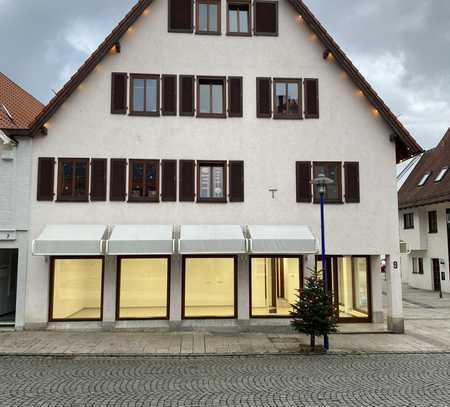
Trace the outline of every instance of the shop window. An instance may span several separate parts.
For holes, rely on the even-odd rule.
[[[129,190],[129,202],[139,202],[144,201],[155,202],[159,202],[159,161],[155,160],[138,160],[130,159]]]
[[[198,77],[197,102],[197,117],[211,117],[222,118],[226,117],[225,110],[226,101],[225,80],[223,77],[217,78]]]
[[[301,118],[301,79],[279,79],[275,78],[273,82],[274,84],[274,118],[299,119]]]
[[[313,177],[316,178],[319,174],[323,174],[327,177],[333,180],[333,183],[327,185],[325,194],[324,195],[324,203],[342,203],[342,164],[339,162],[313,162]],[[320,201],[320,197],[318,188],[315,184],[314,189],[314,202],[317,203]]]
[[[197,186],[198,190],[197,195],[197,202],[226,202],[226,162],[204,162],[200,161],[198,164],[198,179]]]
[[[164,319],[168,318],[168,294],[169,258],[120,258],[119,263],[119,271],[117,319]]]
[[[99,258],[52,258],[51,283],[51,293],[50,316],[50,320],[101,320],[102,316],[102,289],[103,259]]]
[[[58,160],[58,195],[57,197],[58,201],[89,201],[89,159],[85,158],[79,159],[74,159],[62,158]]]
[[[235,257],[212,257],[208,258],[198,257],[184,257],[183,284],[183,318],[236,318],[236,261]]]
[[[130,100],[131,102],[130,113],[132,115],[159,116],[160,112],[160,79],[159,75],[151,75],[131,74],[131,83]]]
[[[221,14],[220,12],[221,4],[220,0],[198,0],[196,3],[196,34],[213,34],[220,35],[221,31]]]
[[[253,257],[251,260],[251,317],[289,317],[292,310],[291,304],[295,303],[297,294],[302,285],[301,259],[297,257]]]
[[[227,27],[227,31],[228,35],[251,35],[250,20],[251,22],[251,8],[250,1],[228,1]]]

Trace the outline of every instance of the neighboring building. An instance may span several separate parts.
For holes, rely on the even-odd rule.
[[[402,279],[412,287],[430,290],[450,292],[450,271],[449,267],[450,255],[450,128],[436,148],[425,152],[399,191],[399,216],[401,245],[403,249],[402,262]]]
[[[383,321],[380,256],[387,255],[388,327],[397,332],[403,332],[395,163],[423,151],[301,1],[242,1],[190,0],[141,0],[45,108],[33,125],[31,232],[33,254],[27,274],[25,326],[57,328],[196,327],[246,327],[289,324],[289,306],[309,269],[316,267],[317,237],[321,234],[317,191],[312,188],[311,179],[322,172],[335,181],[326,194],[328,271],[338,303],[341,321]]]
[[[24,307],[25,278],[29,253],[28,235],[30,210],[31,168],[32,159],[31,152],[31,139],[28,134],[30,125],[44,107],[41,103],[0,72],[0,325],[11,324],[23,325],[23,320],[16,319],[16,315],[24,316]],[[18,286],[23,295],[17,296]]]

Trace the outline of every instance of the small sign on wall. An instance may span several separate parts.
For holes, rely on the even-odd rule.
[[[0,241],[12,241],[16,240],[16,231],[14,230],[0,230]]]

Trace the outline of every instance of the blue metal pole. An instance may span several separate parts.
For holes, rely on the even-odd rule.
[[[324,193],[320,191],[320,201],[321,223],[321,250],[322,268],[324,287],[325,293],[328,294],[328,277],[326,267],[326,263],[325,240],[324,207]],[[324,348],[327,352],[329,349],[329,340],[328,335],[324,335]]]

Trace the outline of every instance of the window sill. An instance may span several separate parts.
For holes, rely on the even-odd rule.
[[[158,112],[136,112],[130,111],[129,116],[151,116],[156,117],[160,116],[160,113]]]
[[[73,198],[75,197],[58,197],[56,200],[56,202],[89,202],[89,198],[87,197]]]
[[[188,29],[170,29],[169,27],[168,32],[171,33],[181,33],[192,34],[194,30],[192,28]]]
[[[220,36],[222,33],[219,31],[214,32],[206,31],[196,31],[195,34],[198,35],[211,35]]]
[[[339,205],[344,204],[344,201],[342,200],[326,200],[325,199],[324,204],[335,204]],[[320,204],[320,200],[316,199],[314,199],[314,204]]]
[[[301,120],[303,119],[301,115],[296,115],[274,114],[273,118],[277,120]]]
[[[258,32],[254,32],[253,35],[256,36],[270,36],[277,37],[279,35],[277,31],[277,33],[272,33]]]
[[[236,37],[251,37],[252,35],[252,33],[250,32],[227,32],[226,34],[227,36]]]
[[[132,203],[159,203],[159,199],[157,198],[129,198],[127,202]]]
[[[197,203],[227,203],[227,202],[226,198],[215,199],[211,198],[198,198],[197,201]]]
[[[209,114],[210,113],[197,113],[196,117],[199,118],[219,118],[221,119],[226,118],[226,113],[217,114],[213,113]]]

